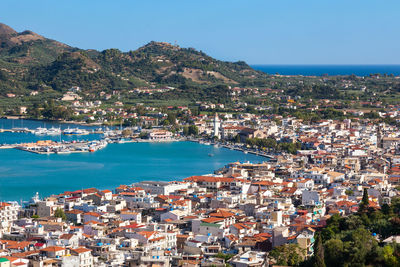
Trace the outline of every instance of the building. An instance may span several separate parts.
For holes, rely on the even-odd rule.
[[[171,140],[173,136],[172,132],[166,130],[162,130],[158,129],[156,130],[154,130],[149,133],[149,139],[154,141],[158,141]]]
[[[221,123],[219,118],[217,114],[218,113],[216,113],[213,120],[213,136],[219,138],[220,138],[220,131]]]

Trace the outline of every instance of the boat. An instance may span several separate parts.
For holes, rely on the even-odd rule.
[[[46,134],[47,135],[60,135],[62,133],[61,129],[52,127],[53,128],[47,129]]]
[[[69,154],[72,152],[68,149],[66,148],[62,148],[58,150],[55,152],[58,154]]]
[[[127,143],[129,140],[123,138],[119,139],[115,142],[120,144]]]
[[[90,133],[86,130],[77,128],[68,128],[63,131],[64,136],[65,135],[86,135]]]
[[[209,157],[213,157],[215,155],[211,153],[208,154]]]
[[[47,131],[47,128],[39,127],[37,128],[32,132],[36,135],[46,135]]]
[[[88,151],[90,152],[94,152],[101,149],[105,148],[107,145],[109,143],[104,140],[100,140],[102,141],[93,141],[88,144]]]
[[[109,129],[107,128],[104,132],[103,130],[103,135],[106,137],[112,137],[117,135],[117,132]]]

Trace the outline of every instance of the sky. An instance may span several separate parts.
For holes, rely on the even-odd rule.
[[[230,0],[68,0],[0,0],[0,21],[19,31],[28,29],[44,36],[79,48],[103,50],[109,48],[117,48],[123,51],[134,50],[151,41],[163,41],[177,44],[182,47],[193,47],[221,60],[232,61],[243,60],[250,64],[400,64],[400,0],[394,0]]]

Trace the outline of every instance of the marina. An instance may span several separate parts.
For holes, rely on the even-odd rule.
[[[68,153],[68,151],[40,155],[16,149],[0,149],[0,200],[29,200],[37,191],[42,196],[48,196],[54,193],[83,188],[97,187],[101,189],[114,188],[121,184],[126,184],[146,180],[169,181],[176,179],[181,179],[196,174],[208,174],[232,162],[264,162],[265,158],[232,150],[203,145],[192,142],[139,142],[122,144],[111,143],[93,153]],[[207,155],[214,154],[213,158]]]
[[[246,154],[237,147],[219,144],[215,146],[212,142],[198,140],[176,139],[159,140],[139,139],[121,136],[121,130],[78,125],[24,120],[22,127],[15,128],[15,124],[21,126],[21,120],[8,120],[0,119],[0,126],[3,131],[0,134],[0,200],[29,199],[34,193],[39,192],[41,196],[47,196],[60,191],[91,187],[95,186],[99,188],[114,188],[120,184],[148,180],[168,181],[183,178],[195,174],[204,174],[211,173],[231,162],[261,162],[269,160],[265,157],[250,153]],[[39,135],[34,133],[39,127],[49,129],[83,129],[90,132],[86,135]]]

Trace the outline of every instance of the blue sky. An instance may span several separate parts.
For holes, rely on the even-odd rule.
[[[0,21],[19,31],[29,29],[50,38],[84,49],[92,48],[100,50],[108,48],[117,48],[124,51],[133,50],[151,41],[177,42],[181,47],[193,47],[219,59],[231,61],[243,60],[251,64],[400,64],[400,0],[274,0],[211,0],[112,0],[72,0],[66,1],[56,0],[0,0]]]

